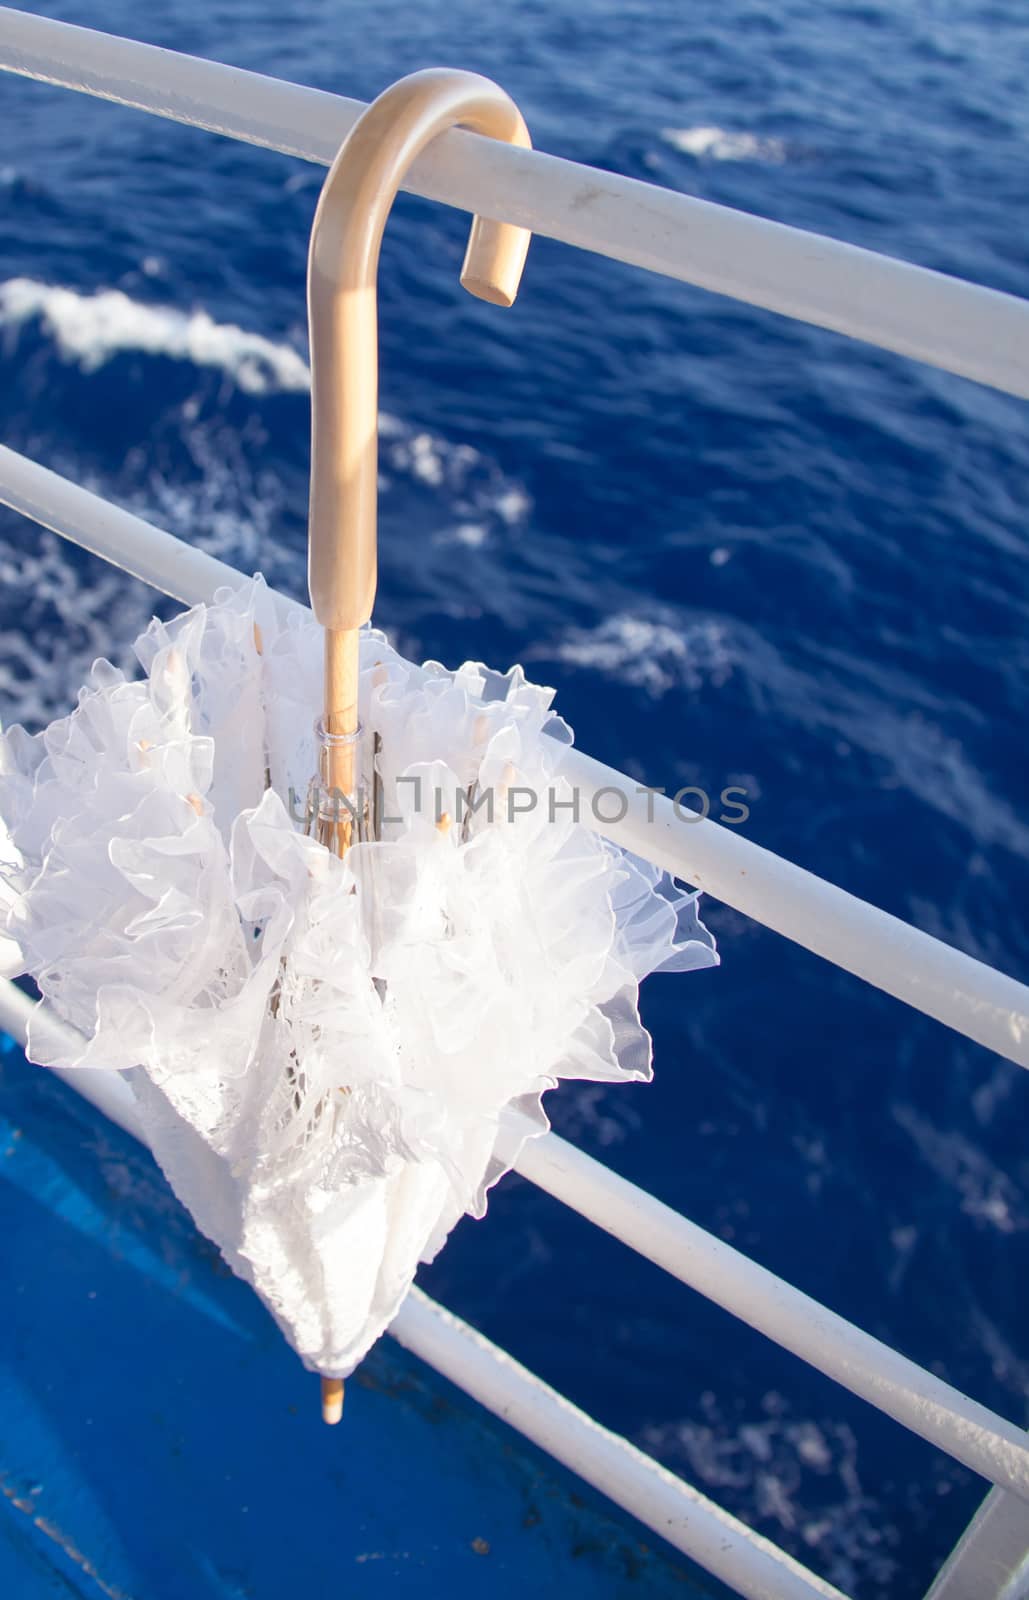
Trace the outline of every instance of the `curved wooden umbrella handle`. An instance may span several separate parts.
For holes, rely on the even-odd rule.
[[[428,69],[399,80],[372,103],[353,126],[335,158],[320,195],[312,229],[308,262],[308,305],[312,376],[312,450],[309,516],[309,587],[314,614],[327,631],[325,729],[329,735],[350,736],[357,727],[357,629],[371,617],[377,577],[378,383],[377,272],[381,240],[393,201],[409,167],[432,140],[454,125],[525,147],[531,143],[524,121],[513,101],[490,79],[462,71]],[[501,306],[514,303],[531,234],[523,228],[475,217],[460,280],[469,293]],[[349,795],[353,786],[353,749],[341,745],[330,751],[333,784]]]

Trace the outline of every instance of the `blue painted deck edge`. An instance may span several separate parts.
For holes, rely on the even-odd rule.
[[[147,1153],[4,1039],[0,1043],[0,1233],[6,1306],[0,1342],[0,1593],[25,1600],[70,1594],[128,1600],[279,1600],[283,1594],[377,1593],[515,1596],[715,1596],[727,1592],[388,1338],[379,1344],[348,1385],[344,1425],[327,1430],[317,1418],[316,1389],[250,1291],[231,1276],[212,1245],[198,1234]]]

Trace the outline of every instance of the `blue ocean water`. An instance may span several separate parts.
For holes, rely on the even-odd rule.
[[[381,280],[384,435],[379,619],[408,654],[522,662],[557,694],[583,748],[655,785],[747,788],[750,837],[1018,977],[1029,977],[1027,779],[1021,701],[1029,663],[1023,486],[1029,476],[1029,438],[1022,404],[949,376],[691,288],[537,239],[516,308],[504,314],[458,293],[464,217],[402,197],[387,234]],[[490,73],[517,98],[542,149],[866,245],[1019,294],[1029,290],[1026,238],[1029,22],[1023,6],[979,0],[787,0],[689,8],[670,0],[530,0],[491,12],[469,0],[199,4],[149,11],[121,0],[68,1],[52,15],[365,98],[415,67],[449,63]],[[718,971],[648,982],[643,1011],[655,1037],[656,1082],[643,1088],[583,1087],[550,1099],[557,1129],[721,1236],[988,1404],[1024,1423],[1029,1362],[1021,1347],[1029,1254],[1028,1081],[1014,1068],[710,901],[724,963]],[[322,170],[48,88],[0,77],[0,435],[5,441],[290,592],[303,593],[308,420],[303,364],[305,247]],[[495,1192],[486,1224],[463,1223],[424,1285],[577,1400],[862,1600],[917,1596],[983,1494],[982,1483],[515,1179]],[[149,592],[6,514],[0,520],[0,706],[34,726],[65,707],[96,653],[122,658],[153,607]]]

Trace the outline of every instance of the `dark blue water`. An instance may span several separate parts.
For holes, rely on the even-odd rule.
[[[751,837],[1018,977],[1029,978],[1027,780],[1022,704],[1029,667],[1024,486],[1029,480],[1027,413],[1018,402],[850,342],[539,239],[515,310],[504,314],[458,293],[464,218],[402,198],[382,262],[384,469],[379,617],[409,654],[523,662],[552,684],[585,749],[656,784],[747,787]],[[953,0],[684,7],[676,0],[542,0],[489,11],[473,1],[183,5],[164,17],[118,0],[66,3],[61,16],[365,98],[423,64],[455,64],[491,73],[517,97],[541,148],[880,249],[1017,293],[1028,292],[1029,20],[1022,5]],[[1025,1422],[1029,1361],[1022,1352],[1029,1221],[1025,1075],[710,901],[722,969],[646,985],[658,1074],[649,1088],[582,1088],[551,1100],[558,1129],[720,1235],[1006,1415]],[[0,80],[0,429],[4,440],[298,595],[303,591],[308,405],[293,352],[303,348],[305,245],[322,170],[36,85]],[[495,1195],[487,1224],[463,1223],[425,1285],[575,1398],[861,1599],[917,1596],[981,1496],[983,1484],[514,1179]],[[37,723],[66,706],[93,656],[130,640],[152,608],[149,594],[7,515],[0,524],[0,691],[6,716]],[[209,316],[185,355],[181,312]]]

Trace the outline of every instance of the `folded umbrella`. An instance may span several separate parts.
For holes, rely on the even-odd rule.
[[[48,1011],[78,1030],[82,1048],[47,1045],[47,1029],[29,1027],[29,1057],[46,1065],[103,1067],[127,1074],[153,1151],[179,1197],[237,1274],[251,1282],[306,1365],[323,1377],[323,1414],[338,1420],[344,1379],[395,1315],[420,1261],[432,1258],[462,1214],[483,1215],[488,1187],[511,1166],[522,1140],[547,1129],[541,1095],[563,1077],[613,1081],[650,1076],[650,1042],[637,1013],[638,982],[650,971],[704,967],[717,961],[693,895],[582,824],[560,762],[571,733],[551,711],[552,691],[469,662],[456,671],[405,661],[368,622],[375,590],[375,272],[382,227],[404,170],[432,137],[455,122],[527,143],[520,115],[496,86],[466,73],[427,73],[395,84],[356,123],[330,171],[314,222],[309,275],[312,357],[311,615],[271,594],[258,576],[167,623],[154,622],[136,645],[144,676],[135,680],[98,661],[74,711],[33,738],[13,727],[0,740],[0,811],[6,827],[7,970],[32,974]],[[521,230],[475,221],[464,274],[467,286],[493,300],[513,300],[528,239]]]

